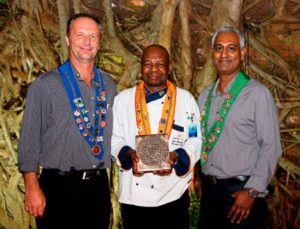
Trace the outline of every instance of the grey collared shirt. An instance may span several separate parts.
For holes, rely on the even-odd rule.
[[[37,78],[29,88],[26,103],[18,148],[18,164],[20,172],[39,172],[39,167],[59,169],[63,171],[69,171],[71,167],[79,170],[83,169],[104,168],[110,167],[111,159],[111,154],[112,114],[112,109],[115,93],[115,86],[111,77],[103,72],[107,95],[107,104],[106,125],[104,131],[104,143],[105,155],[101,161],[92,155],[90,147],[80,133],[73,117],[73,113],[71,110],[68,97],[59,73],[57,69],[53,69]],[[90,89],[81,78],[78,72],[73,68],[79,88],[87,110],[94,124],[95,90],[95,81],[91,80],[92,86]]]
[[[265,192],[267,186],[270,181],[282,152],[280,142],[279,124],[277,110],[272,96],[269,90],[263,85],[255,80],[251,79],[236,99],[229,112],[224,125],[223,131],[215,146],[209,154],[207,162],[202,168],[203,174],[216,176],[221,179],[233,177],[239,175],[249,175],[250,177],[244,188],[254,188],[261,192]],[[224,94],[220,93],[217,88],[219,82],[217,80],[213,93],[210,115],[208,123],[208,131],[213,122],[219,115],[219,111],[226,94],[230,88],[233,81],[227,87]],[[203,114],[203,110],[211,85],[202,92],[198,100],[198,105],[201,113]]]

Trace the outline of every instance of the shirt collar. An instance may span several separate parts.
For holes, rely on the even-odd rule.
[[[212,95],[213,97],[222,96],[222,95],[227,93],[230,89],[232,85],[239,73],[236,74],[236,75],[226,87],[224,91],[224,93],[222,93],[218,90],[217,90],[219,82],[220,82],[219,77],[217,80],[214,87]]]
[[[146,101],[146,103],[149,103],[153,101],[161,98],[166,94],[168,87],[166,87],[159,91],[152,93],[145,87]]]
[[[75,76],[77,81],[83,81],[83,80],[80,75],[80,74],[72,63],[70,60],[70,62],[72,71],[73,71],[74,76]],[[94,77],[91,82],[93,83],[94,81]]]

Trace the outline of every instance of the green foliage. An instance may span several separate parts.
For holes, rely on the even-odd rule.
[[[197,196],[195,192],[191,192],[190,195],[190,205],[189,209],[190,221],[190,229],[197,229],[198,227],[198,223],[200,212],[200,200]]]
[[[107,50],[104,51],[106,52],[100,52],[98,56],[98,60],[97,65],[100,66],[101,69],[111,74],[116,76],[120,76],[123,74],[124,70],[124,58],[120,55],[118,55],[114,53]]]

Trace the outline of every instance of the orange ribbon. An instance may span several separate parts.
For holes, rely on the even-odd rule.
[[[174,118],[176,102],[176,88],[174,84],[167,80],[167,90],[161,117],[158,130],[158,134],[167,134],[169,139],[171,131]],[[151,130],[148,111],[146,102],[145,93],[145,84],[142,80],[136,87],[135,99],[136,119],[137,126],[139,131],[139,135],[146,135],[151,134]]]

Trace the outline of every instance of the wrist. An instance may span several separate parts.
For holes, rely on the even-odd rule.
[[[172,157],[170,159],[172,160],[173,164],[174,167],[178,162],[179,156],[177,152],[175,151],[174,151],[170,153],[170,157]]]
[[[243,190],[247,191],[248,195],[253,198],[256,198],[260,196],[260,191],[259,193],[256,189],[252,188],[246,188]]]
[[[137,153],[136,152],[135,150],[131,149],[129,149],[126,154],[126,159],[132,160],[133,156],[133,154]]]

